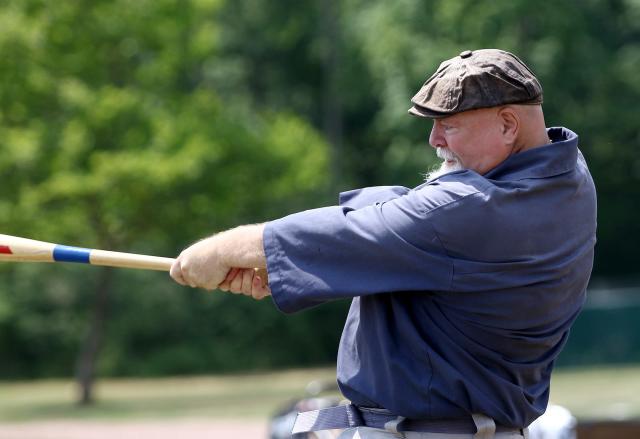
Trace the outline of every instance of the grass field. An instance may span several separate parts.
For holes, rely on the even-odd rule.
[[[291,399],[305,395],[305,387],[311,380],[335,381],[335,372],[333,368],[321,368],[257,374],[149,379],[100,379],[96,388],[96,404],[89,407],[80,407],[75,404],[76,390],[74,383],[68,380],[51,380],[20,382],[0,382],[0,422],[30,421],[58,419],[75,420],[115,419],[200,418],[266,418]]]
[[[219,418],[265,419],[292,398],[304,396],[306,384],[313,380],[331,382],[335,379],[333,367],[258,374],[154,379],[106,379],[100,381],[96,390],[97,404],[83,409],[74,404],[76,387],[70,380],[53,380],[0,383],[0,422],[13,422],[54,420],[123,420],[144,419]],[[640,418],[640,366],[566,370],[556,370],[552,384],[551,400],[568,408],[580,419],[617,419]]]
[[[559,369],[553,374],[550,401],[565,406],[579,419],[640,419],[640,365],[632,366],[607,367],[583,369]]]

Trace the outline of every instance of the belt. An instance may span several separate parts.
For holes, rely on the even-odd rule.
[[[476,439],[490,439],[497,433],[506,433],[521,434],[524,438],[528,437],[527,429],[518,429],[496,425],[493,419],[481,414],[473,414],[471,419],[444,419],[440,420],[410,419],[395,415],[384,409],[361,407],[351,404],[347,404],[328,408],[298,413],[293,427],[292,434],[331,429],[343,429],[364,426],[386,430],[392,432],[425,432],[449,434],[473,434]]]

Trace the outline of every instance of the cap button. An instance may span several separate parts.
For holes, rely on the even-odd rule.
[[[464,59],[464,58],[468,58],[472,55],[472,51],[470,50],[466,50],[462,52],[461,52],[459,56]]]

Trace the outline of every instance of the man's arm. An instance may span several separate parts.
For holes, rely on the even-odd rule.
[[[263,285],[265,274],[256,276],[253,268],[266,269],[266,259],[263,247],[263,238],[264,224],[256,224],[237,227],[214,235],[198,242],[184,250],[178,257],[171,268],[170,275],[177,282],[183,285],[208,289],[222,288],[260,298],[268,295],[268,288]]]

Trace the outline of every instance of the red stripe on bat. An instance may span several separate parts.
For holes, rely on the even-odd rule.
[[[10,247],[8,246],[0,245],[0,254],[13,254]]]

